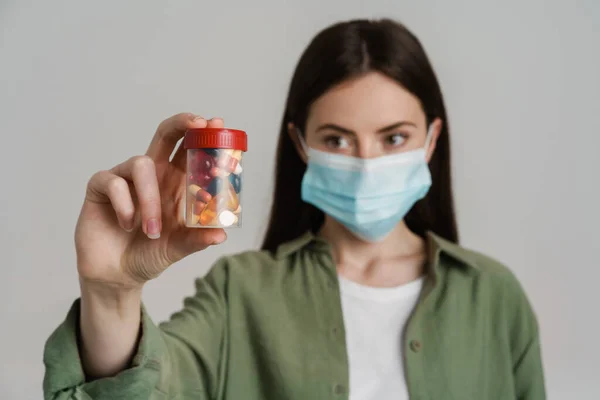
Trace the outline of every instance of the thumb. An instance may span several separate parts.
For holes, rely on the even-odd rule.
[[[175,246],[180,247],[180,251],[185,256],[205,249],[211,246],[223,243],[227,238],[226,232],[220,228],[186,228],[183,233],[184,237],[182,241],[174,241]]]

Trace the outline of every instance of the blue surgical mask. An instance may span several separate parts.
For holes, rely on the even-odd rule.
[[[426,151],[429,147],[432,131],[430,126],[424,147],[416,150],[367,159],[325,152],[308,147],[300,135],[300,139],[308,158],[308,165],[302,181],[301,193],[303,201],[313,205],[342,224],[358,238],[371,242],[381,241],[391,232],[417,202],[427,194],[432,182],[426,159]]]

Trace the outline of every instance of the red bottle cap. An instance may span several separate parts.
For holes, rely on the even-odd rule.
[[[240,130],[225,128],[196,128],[187,130],[184,139],[184,149],[215,148],[240,150],[246,152],[247,150],[247,136],[245,132]]]

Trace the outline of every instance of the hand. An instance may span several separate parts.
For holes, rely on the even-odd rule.
[[[172,264],[186,256],[209,246],[221,243],[227,238],[223,229],[202,229],[186,228],[183,216],[185,183],[186,152],[181,145],[170,162],[169,158],[178,142],[189,128],[224,127],[221,119],[206,120],[189,113],[174,115],[160,124],[145,155],[133,157],[109,170],[97,172],[89,181],[83,206],[76,226],[75,237],[78,271],[82,282],[129,288],[141,287],[145,282],[156,277]]]

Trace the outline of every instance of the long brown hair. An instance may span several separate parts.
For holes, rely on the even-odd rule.
[[[417,203],[404,219],[410,230],[423,237],[429,230],[453,242],[458,242],[451,184],[449,129],[442,93],[435,73],[420,42],[404,25],[388,19],[376,20],[355,20],[334,24],[317,34],[300,58],[291,82],[280,130],[276,157],[275,188],[269,223],[262,248],[273,251],[282,243],[296,238],[309,230],[317,232],[325,218],[321,211],[301,199],[301,183],[306,167],[288,133],[288,123],[294,123],[303,133],[310,105],[330,88],[346,80],[371,71],[377,71],[395,80],[420,100],[428,123],[439,117],[444,122],[434,153],[429,164],[433,183],[427,196]]]

